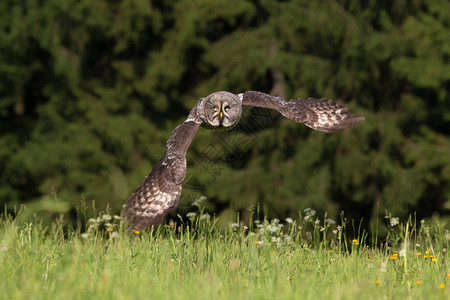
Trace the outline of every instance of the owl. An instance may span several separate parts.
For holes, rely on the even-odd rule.
[[[231,128],[239,122],[242,114],[242,106],[252,106],[276,110],[285,117],[299,123],[303,123],[310,128],[327,133],[333,133],[346,128],[352,127],[364,120],[361,115],[348,112],[346,107],[326,99],[315,99],[311,98],[286,101],[281,98],[255,91],[249,91],[239,94],[235,94],[225,91],[219,91],[200,99],[194,106],[186,119],[182,124],[175,128],[166,144],[167,149],[160,161],[156,163],[149,174],[130,196],[123,208],[121,215],[127,219],[130,231],[140,231],[151,225],[157,224],[163,221],[166,215],[176,210],[180,198],[182,187],[181,185],[186,175],[186,153],[200,125],[207,128]]]

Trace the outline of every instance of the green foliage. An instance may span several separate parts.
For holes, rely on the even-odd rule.
[[[362,111],[367,121],[353,129],[331,136],[315,132],[264,110],[247,110],[240,126],[229,134],[200,129],[188,154],[189,168],[180,211],[185,214],[199,193],[208,196],[207,210],[226,216],[238,210],[243,220],[249,220],[248,208],[259,204],[272,216],[297,216],[298,211],[310,206],[334,216],[343,208],[350,216],[376,220],[385,209],[402,218],[416,210],[419,218],[431,216],[433,212],[448,213],[450,194],[450,103],[449,99],[450,9],[447,1],[337,1],[163,1],[134,0],[112,1],[43,1],[4,1],[0,6],[0,116],[0,203],[9,207],[27,202],[39,213],[49,213],[49,201],[56,192],[59,203],[55,212],[68,214],[78,207],[83,197],[103,208],[109,204],[115,212],[163,154],[169,134],[186,116],[197,99],[217,90],[228,90],[236,93],[251,89],[280,94],[287,99],[307,96],[340,99],[354,111]]]
[[[389,234],[381,247],[373,247],[354,227],[354,222],[343,218],[337,224],[330,221],[318,222],[318,215],[312,210],[307,210],[299,223],[287,218],[285,223],[276,219],[250,222],[250,228],[238,223],[230,224],[226,231],[217,230],[213,218],[203,218],[202,214],[193,215],[189,221],[176,229],[172,224],[159,226],[145,233],[128,233],[125,226],[107,213],[100,213],[98,218],[90,219],[86,232],[72,231],[62,219],[47,228],[37,221],[23,223],[8,216],[2,216],[0,223],[0,287],[5,298],[50,299],[108,298],[121,299],[140,298],[163,299],[218,299],[243,298],[272,299],[280,296],[291,299],[322,299],[370,299],[375,295],[381,298],[419,298],[448,299],[450,281],[448,263],[449,231],[443,229],[443,220],[417,224],[411,220],[400,224],[396,218],[390,218]]]

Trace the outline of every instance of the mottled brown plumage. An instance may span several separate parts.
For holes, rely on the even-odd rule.
[[[175,210],[178,205],[181,192],[181,184],[186,174],[186,153],[189,146],[200,125],[201,124],[193,121],[186,121],[180,125],[173,131],[171,136],[167,143],[167,149],[161,160],[155,165],[150,173],[130,196],[122,211],[122,215],[127,217],[132,231],[139,231],[153,224],[160,223],[167,214]]]
[[[186,153],[200,125],[208,128],[217,127],[233,127],[239,120],[242,113],[242,106],[253,106],[277,110],[284,116],[296,122],[301,123],[316,130],[328,133],[336,132],[342,129],[352,127],[365,119],[359,114],[352,114],[348,112],[346,107],[326,99],[315,99],[311,98],[294,100],[287,102],[281,98],[254,91],[248,91],[238,95],[222,91],[211,94],[205,98],[201,98],[193,108],[185,122],[178,126],[173,132],[167,143],[167,149],[162,158],[153,168],[151,172],[130,196],[123,208],[122,213],[129,221],[130,230],[139,231],[151,225],[162,222],[167,214],[172,212],[177,208],[181,193],[181,184],[186,175]]]

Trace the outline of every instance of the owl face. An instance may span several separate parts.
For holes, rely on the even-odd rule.
[[[242,104],[240,100],[237,95],[224,91],[216,92],[211,94],[205,98],[204,106],[203,108],[207,123],[211,126],[216,127],[229,127],[235,125],[239,120],[241,116],[242,110]]]

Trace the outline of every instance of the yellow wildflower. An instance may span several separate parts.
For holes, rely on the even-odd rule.
[[[353,245],[359,245],[359,243],[357,239],[353,239],[352,242]]]
[[[439,287],[441,290],[445,289],[445,284],[441,283],[439,286]]]
[[[416,254],[417,256],[421,256],[423,254],[421,252],[417,252]]]
[[[140,234],[140,231],[134,231],[134,234]]]
[[[398,255],[393,255],[388,258],[393,261],[394,261],[398,259]]]
[[[422,283],[418,280],[416,281],[415,282],[416,285],[420,285]]]
[[[333,253],[333,250],[328,251],[331,253]]]
[[[380,282],[376,280],[374,283],[376,285],[380,285]]]
[[[435,258],[430,259],[434,262],[437,262],[437,259]]]
[[[429,251],[427,250],[426,249],[425,254],[429,254]]]
[[[424,258],[427,259],[428,257],[429,256],[425,255]]]
[[[114,230],[112,227],[108,227],[107,230],[108,231],[110,232]]]

